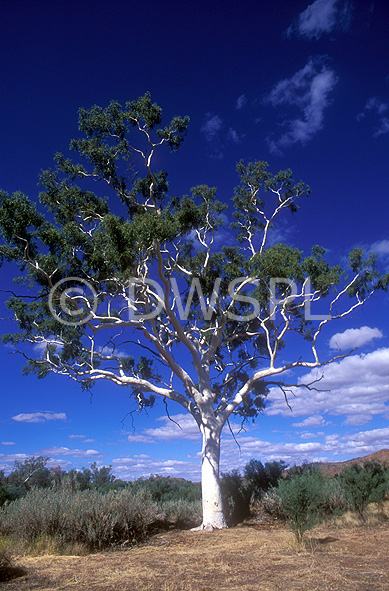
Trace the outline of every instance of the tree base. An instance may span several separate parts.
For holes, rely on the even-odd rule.
[[[197,531],[205,531],[210,532],[215,530],[226,529],[229,527],[227,525],[219,527],[216,526],[208,523],[209,524],[204,524],[204,523],[194,528],[192,528],[189,530],[194,532]]]

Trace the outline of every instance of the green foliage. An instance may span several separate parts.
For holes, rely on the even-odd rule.
[[[196,501],[201,499],[201,487],[199,483],[193,483],[187,480],[167,477],[157,475],[153,475],[146,479],[139,479],[131,484],[134,490],[146,490],[150,495],[152,499],[160,503],[165,503],[175,501]]]
[[[121,383],[123,376],[139,378],[150,384],[161,383],[161,376],[143,352],[151,348],[157,360],[166,365],[166,357],[160,352],[167,346],[169,356],[180,341],[210,345],[215,334],[220,341],[209,361],[217,372],[211,372],[216,406],[228,395],[229,400],[249,380],[255,370],[283,347],[282,325],[267,321],[270,278],[294,279],[301,287],[308,275],[316,292],[325,298],[344,276],[341,268],[327,263],[325,249],[315,245],[307,258],[302,251],[285,244],[266,245],[266,238],[276,216],[283,208],[295,215],[300,197],[311,193],[307,184],[295,181],[289,168],[273,174],[265,161],[238,162],[239,183],[234,192],[232,233],[227,245],[216,238],[226,220],[228,205],[216,199],[216,188],[201,184],[193,187],[189,195],[170,196],[166,170],[153,170],[153,154],[165,145],[172,151],[177,150],[186,135],[189,117],[173,117],[168,125],[162,124],[162,110],[147,93],[123,106],[112,100],[106,108],[97,105],[79,111],[80,137],[71,141],[70,147],[81,162],[76,162],[58,153],[55,157],[55,168],[42,171],[40,178],[42,188],[38,206],[21,193],[0,193],[0,258],[19,265],[22,283],[28,286],[30,297],[14,296],[6,302],[19,327],[18,332],[2,336],[5,343],[46,342],[47,346],[41,357],[28,359],[24,372],[43,378],[51,371],[74,378],[86,391],[101,377]],[[219,294],[207,318],[201,318],[201,298],[195,295],[180,335],[171,314],[162,313],[153,327],[148,323],[131,325],[138,337],[130,342],[142,346],[139,359],[114,355],[114,335],[125,334],[129,320],[127,292],[129,278],[161,278],[161,272],[166,279],[176,278],[179,293],[185,297],[189,292],[192,279],[198,280],[205,299],[212,299],[215,282],[219,281]],[[48,306],[48,296],[54,284],[69,277],[87,280],[97,294],[98,316],[91,325],[71,326],[62,324],[74,319],[60,304],[65,288],[77,288],[77,281],[67,279],[52,301],[55,317]],[[354,249],[349,258],[351,271],[360,274],[348,290],[350,296],[364,296],[373,288],[387,288],[388,277],[381,277],[375,268],[374,257],[365,257],[361,249]],[[258,379],[242,397],[242,403],[232,411],[243,419],[254,419],[263,410],[267,389],[265,381]],[[312,326],[305,320],[301,307],[290,301],[285,306],[290,329],[306,339],[312,339]],[[231,301],[230,282],[243,277],[255,277],[257,284],[244,286],[238,294],[247,298]],[[154,399],[144,383],[131,391],[141,408],[152,406]],[[260,312],[256,318],[245,322],[226,316],[227,309],[238,318],[253,311],[248,296],[258,300]],[[136,307],[141,314],[155,304],[155,294],[146,296],[144,283]],[[101,353],[102,329],[112,347],[112,355]],[[286,297],[291,292],[288,285],[277,284],[277,297]],[[230,355],[238,359],[233,372],[227,370]],[[84,296],[85,316],[92,306],[92,298]],[[71,311],[76,311],[78,304],[69,296],[66,301]],[[111,191],[112,201],[105,197],[105,190]],[[157,273],[156,258],[161,268]]]
[[[343,469],[339,477],[341,485],[344,490],[349,507],[356,512],[363,522],[366,518],[366,510],[369,503],[382,503],[385,499],[389,489],[389,470],[379,462],[373,461],[369,461],[362,466],[355,464]]]
[[[7,485],[9,487],[15,487],[26,491],[31,489],[32,487],[47,488],[52,484],[51,472],[46,466],[49,459],[48,457],[39,456],[37,457],[33,456],[23,461],[15,460],[14,465],[14,469],[6,479]]]
[[[305,532],[312,528],[319,522],[322,512],[323,487],[325,482],[324,476],[319,472],[314,472],[310,473],[306,471],[299,475],[296,475],[291,478],[280,481],[276,490],[281,500],[283,512],[288,519],[290,527],[295,534],[297,542],[301,544]]]
[[[202,520],[202,507],[201,500],[189,500],[184,497],[171,500],[166,500],[159,503],[160,518],[154,524],[154,526],[164,529],[189,529],[198,526]]]
[[[269,488],[277,486],[278,481],[282,476],[283,471],[286,469],[287,465],[284,461],[278,461],[266,462],[264,466],[261,461],[255,459],[251,459],[244,468],[244,477],[247,488],[253,500],[259,500],[262,496]]]
[[[85,491],[74,491],[65,486],[58,490],[50,489],[32,489],[24,497],[4,506],[0,513],[0,533],[15,536],[29,543],[45,535],[55,538],[61,547],[78,543],[92,550],[98,550],[118,545],[138,543],[146,538],[151,531],[151,525],[155,520],[159,509],[146,491],[133,492],[129,489],[103,494],[95,490]]]
[[[226,473],[222,473],[221,486],[223,506],[228,526],[234,526],[243,521],[250,515],[250,492],[245,486],[242,478],[238,470],[235,469]]]

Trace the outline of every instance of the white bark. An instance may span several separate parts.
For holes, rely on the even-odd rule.
[[[223,510],[220,484],[219,473],[220,451],[220,428],[216,422],[214,417],[202,421],[200,428],[203,437],[202,458],[202,495],[203,521],[200,529],[212,530],[226,528],[227,526]]]

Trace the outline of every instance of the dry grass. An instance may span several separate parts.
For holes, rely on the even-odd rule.
[[[23,556],[12,563],[26,569],[26,575],[2,584],[3,591],[73,591],[77,590],[104,591],[231,591],[380,591],[389,590],[389,568],[387,556],[389,545],[389,527],[382,521],[374,527],[357,525],[347,526],[334,525],[317,528],[308,536],[305,548],[297,546],[292,533],[283,526],[252,524],[228,530],[209,532],[174,531],[155,536],[147,545],[129,550],[80,556]]]

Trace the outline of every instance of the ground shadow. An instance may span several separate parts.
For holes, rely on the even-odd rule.
[[[23,567],[7,565],[2,565],[0,569],[0,582],[6,582],[27,575],[27,570]]]
[[[339,540],[339,538],[332,537],[330,536],[326,536],[328,537],[318,538],[310,538],[307,540],[311,543],[321,545],[325,545]]]

